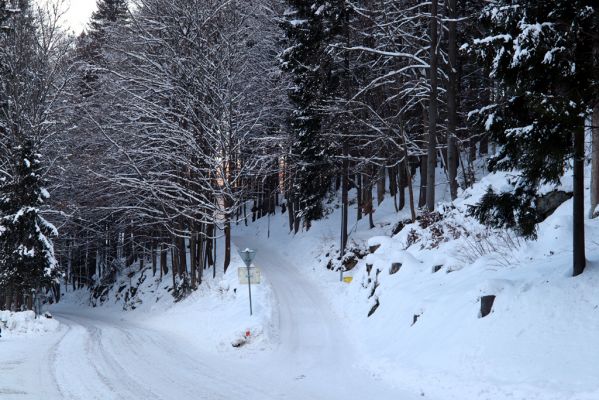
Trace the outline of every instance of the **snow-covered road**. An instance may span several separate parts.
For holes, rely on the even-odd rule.
[[[337,317],[332,313],[317,288],[294,267],[288,257],[246,238],[237,240],[238,246],[260,247],[256,262],[271,283],[275,297],[275,328],[277,345],[271,350],[258,353],[254,356],[240,359],[228,354],[216,354],[197,347],[167,330],[159,330],[121,318],[116,314],[90,313],[84,309],[64,308],[54,314],[64,327],[59,333],[26,340],[11,340],[0,344],[0,396],[3,400],[56,399],[146,400],[161,399],[174,400],[217,399],[287,399],[292,400],[331,399],[412,399],[420,396],[408,395],[388,387],[362,369]]]

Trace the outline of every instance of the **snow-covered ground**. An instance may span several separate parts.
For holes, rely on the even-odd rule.
[[[298,260],[300,272],[319,287],[336,316],[342,322],[350,344],[369,371],[388,384],[434,399],[599,399],[599,300],[596,289],[599,285],[599,243],[593,239],[599,235],[599,221],[586,221],[588,267],[580,277],[572,278],[571,200],[564,202],[540,227],[537,241],[524,241],[510,234],[489,231],[465,215],[466,205],[475,203],[489,185],[499,188],[505,185],[505,175],[487,176],[450,206],[439,207],[444,218],[427,226],[426,222],[408,225],[396,235],[390,234],[396,222],[409,217],[407,209],[396,214],[391,199],[387,198],[375,211],[376,227],[370,231],[364,219],[354,226],[349,245],[368,253],[369,246],[379,246],[374,253],[366,255],[345,275],[354,277],[351,283],[342,283],[338,272],[327,269],[327,265],[340,266],[337,256],[340,214],[337,209],[327,220],[316,222],[308,232],[302,232],[292,238],[284,217],[251,225],[243,235],[254,238],[252,244],[259,252],[278,253]],[[480,319],[480,297],[484,295],[496,295],[493,313]],[[393,262],[401,265],[398,271],[391,270]],[[565,177],[563,187],[568,189],[570,179]],[[378,302],[378,307],[369,318],[368,314]]]
[[[236,253],[228,273],[206,279],[199,290],[177,304],[172,302],[170,274],[160,281],[146,269],[127,278],[136,288],[132,297],[122,295],[131,289],[119,283],[111,290],[102,306],[91,309],[85,292],[68,292],[63,302],[50,308],[55,317],[52,329],[19,329],[29,335],[6,334],[0,341],[0,399],[270,399],[446,399],[599,400],[599,299],[596,295],[599,279],[599,222],[587,220],[587,270],[577,278],[571,278],[571,201],[567,201],[539,227],[539,240],[524,242],[511,235],[487,231],[463,212],[491,185],[501,187],[506,177],[491,174],[451,205],[440,206],[442,217],[407,225],[396,235],[391,234],[397,222],[407,219],[409,210],[395,211],[391,197],[375,208],[375,229],[368,229],[366,217],[352,226],[349,246],[358,254],[355,266],[343,275],[354,278],[350,283],[340,282],[337,256],[340,213],[336,208],[326,220],[315,222],[309,231],[290,235],[285,214],[262,219],[246,227],[236,225],[234,241],[238,248],[250,247],[257,250],[255,265],[262,270],[262,284],[252,286],[254,316],[249,316],[247,286],[238,282],[237,269],[243,265]],[[496,295],[492,314],[479,318],[481,295]],[[355,204],[349,219],[355,222]]]
[[[175,305],[167,296],[167,284],[146,279],[141,287],[145,300],[133,311],[123,311],[123,302],[109,302],[96,308],[86,307],[81,292],[67,295],[64,302],[51,308],[53,314],[62,323],[59,332],[10,343],[8,353],[0,352],[0,364],[10,366],[3,372],[0,387],[1,399],[179,399],[364,399],[413,399],[421,397],[382,382],[365,369],[356,353],[343,325],[331,311],[316,285],[301,274],[290,257],[261,251],[256,260],[263,273],[263,283],[252,286],[254,316],[249,316],[247,287],[237,282],[237,267],[242,265],[237,255],[233,260],[230,272],[214,281],[207,280],[205,287]],[[245,335],[247,330],[251,335],[242,347],[231,346]],[[253,239],[238,238],[236,243],[251,244]]]

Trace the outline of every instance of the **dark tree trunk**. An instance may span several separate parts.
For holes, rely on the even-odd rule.
[[[207,230],[206,247],[207,260],[208,266],[214,266],[214,260],[212,254],[213,247],[214,243],[213,239],[214,233],[214,224],[208,224]]]
[[[160,276],[162,279],[162,276],[168,274],[167,257],[167,251],[166,246],[163,242],[160,246]]]
[[[196,288],[197,268],[196,242],[197,234],[192,230],[190,237],[190,265],[191,283],[191,287],[195,289]]]
[[[429,106],[429,133],[428,137],[427,166],[427,179],[426,206],[429,211],[433,211],[435,207],[435,184],[436,162],[437,148],[436,150],[437,106],[437,16],[438,0],[432,0],[431,4],[430,41],[430,66],[429,70],[431,87],[430,91]]]
[[[151,244],[152,270],[153,276],[155,276],[156,275],[157,267],[156,245],[155,241],[152,240]]]
[[[349,154],[349,146],[347,142],[343,142],[342,179],[342,212],[341,231],[341,235],[340,254],[344,253],[347,244],[348,236],[348,212],[349,204],[348,200],[349,180],[349,162],[348,158]]]
[[[584,127],[580,127],[574,134],[574,157],[573,180],[573,276],[577,276],[583,272],[586,265],[585,249],[584,210]]]
[[[592,113],[592,154],[591,179],[590,196],[591,206],[589,212],[589,218],[595,218],[598,214],[594,212],[599,202],[599,103],[594,106]]]
[[[427,181],[428,177],[427,172],[427,168],[428,164],[426,156],[420,156],[420,191],[419,196],[418,207],[421,208],[426,205]]]
[[[381,168],[380,166],[378,170],[377,183],[377,205],[379,205],[383,202],[386,190],[386,169],[383,165]]]
[[[294,208],[294,203],[292,199],[293,198],[287,197],[286,203],[287,207],[288,218],[289,226],[289,232],[293,231],[294,227],[294,217],[295,213]]]
[[[224,272],[226,272],[230,264],[231,256],[231,220],[230,213],[229,209],[231,205],[228,199],[225,206],[226,210],[224,227],[225,241],[225,246],[223,268]]]
[[[398,181],[397,190],[399,194],[399,210],[402,210],[405,206],[405,189],[407,185],[407,172],[404,166],[404,160],[397,166],[398,172]],[[404,156],[404,159],[407,159],[407,156]]]
[[[458,84],[457,63],[457,24],[456,19],[457,15],[456,8],[456,0],[448,0],[448,16],[450,20],[448,23],[448,47],[449,69],[448,74],[449,80],[447,90],[447,111],[448,115],[447,130],[447,168],[451,199],[455,200],[457,197],[458,186],[457,181],[458,155],[456,139],[457,113],[457,88]]]
[[[362,173],[358,173],[356,177],[357,181],[357,219],[358,221],[362,219],[363,196],[363,194]]]

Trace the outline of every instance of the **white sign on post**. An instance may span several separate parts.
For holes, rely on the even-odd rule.
[[[238,268],[238,278],[240,284],[247,284],[248,282],[251,284],[261,284],[261,273],[259,267],[251,267],[249,268]],[[249,271],[249,278],[248,275],[248,269]]]
[[[239,253],[241,258],[246,265],[245,274],[245,278],[248,285],[249,304],[250,312],[250,316],[253,314],[252,307],[251,286],[252,282],[252,269],[257,270],[257,268],[250,268],[257,251],[247,248]],[[259,284],[259,270],[258,273],[258,282]],[[240,271],[244,269],[240,268],[237,270]],[[256,275],[256,273],[253,274]]]

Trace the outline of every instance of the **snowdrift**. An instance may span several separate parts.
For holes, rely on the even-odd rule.
[[[2,330],[2,336],[38,335],[57,331],[60,325],[59,322],[52,318],[48,318],[43,315],[36,319],[33,311],[14,312],[8,311],[0,311],[0,327]]]

